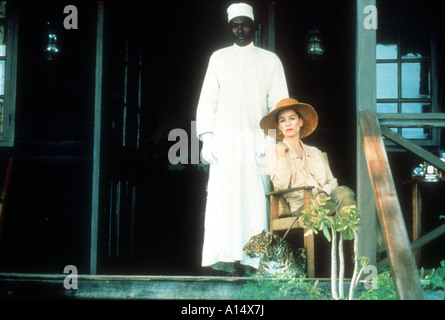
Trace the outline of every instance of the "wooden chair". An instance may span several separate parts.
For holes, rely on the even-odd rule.
[[[312,192],[313,186],[302,186],[304,187],[292,188],[278,191],[274,191],[266,193],[270,201],[270,232],[275,233],[282,231],[293,230],[303,228],[298,223],[295,216],[280,218],[280,212],[279,203],[280,199],[285,193],[303,190],[304,206],[307,206],[312,201]],[[307,274],[309,278],[315,278],[314,240],[314,233],[310,233],[304,237],[304,248],[306,253],[307,265]],[[304,229],[304,235],[308,231],[305,227]]]
[[[312,194],[312,190],[315,186],[304,186],[302,187],[292,188],[284,190],[268,192],[266,195],[270,201],[270,231],[274,233],[281,232],[286,232],[289,230],[303,229],[304,234],[306,234],[308,230],[297,223],[295,216],[285,217],[281,217],[280,197],[281,199],[285,193],[303,190],[303,206],[306,207],[311,203],[313,197]],[[315,278],[315,258],[314,237],[314,233],[310,231],[304,238],[304,248],[306,253],[307,265],[307,274],[309,278]],[[329,165],[328,155],[323,151],[323,156],[328,164]]]

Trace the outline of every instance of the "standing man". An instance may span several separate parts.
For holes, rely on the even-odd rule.
[[[247,257],[242,250],[244,244],[254,235],[268,229],[267,204],[265,194],[268,190],[268,184],[263,183],[265,138],[258,125],[260,119],[272,109],[280,99],[288,97],[287,85],[282,64],[278,57],[273,53],[257,47],[253,43],[255,28],[253,11],[252,7],[244,3],[230,5],[227,11],[230,31],[234,41],[234,45],[217,51],[212,54],[205,77],[197,109],[197,135],[203,142],[201,159],[210,164],[207,201],[205,217],[205,228],[202,258],[202,266],[229,272],[239,271],[240,276],[244,273],[244,269],[257,268],[259,260]],[[241,265],[246,268],[237,268]]]

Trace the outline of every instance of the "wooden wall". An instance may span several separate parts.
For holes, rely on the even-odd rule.
[[[19,45],[16,120],[16,138],[14,147],[0,149],[1,168],[10,156],[15,159],[11,183],[11,196],[5,217],[3,245],[1,249],[0,270],[18,272],[63,272],[64,265],[73,264],[85,272],[88,261],[91,202],[92,148],[95,54],[95,1],[73,3],[79,10],[78,30],[66,30],[63,26],[64,15],[62,2],[29,2],[21,2],[19,34]],[[57,33],[60,52],[52,61],[47,61],[44,54],[47,34],[46,21],[51,21]]]
[[[199,273],[205,194],[206,173],[189,166],[183,171],[168,170],[167,151],[174,142],[168,141],[167,135],[172,128],[183,128],[190,134],[190,121],[195,119],[195,109],[208,59],[212,51],[229,44],[230,40],[225,29],[225,1],[218,1],[218,6],[194,0],[171,8],[162,1],[139,1],[140,9],[121,10],[117,2],[105,9],[103,131],[101,214],[99,221],[99,272],[162,274]],[[24,2],[20,13],[18,74],[15,147],[0,149],[0,170],[4,169],[10,156],[16,160],[11,182],[11,205],[5,217],[3,245],[0,249],[0,272],[62,272],[65,265],[75,264],[83,274],[88,272],[90,245],[90,232],[96,24],[96,1],[75,1],[79,14],[79,30],[63,29],[63,2]],[[321,116],[318,131],[307,141],[328,152],[331,166],[340,183],[355,187],[355,33],[355,1],[347,1],[348,5],[326,4],[306,8],[303,2],[276,0],[275,48],[285,67],[291,95],[316,107]],[[130,39],[132,65],[136,65],[140,51],[143,55],[140,148],[121,148],[122,124],[123,75],[126,39]],[[114,242],[116,234],[110,232],[110,192],[112,179],[137,183],[134,246],[129,245],[129,220],[122,222],[122,256],[111,254],[110,238]],[[320,61],[309,61],[306,55],[305,43],[311,14],[310,10],[316,10],[326,46],[325,58]],[[389,155],[391,164],[398,168],[395,177],[405,200],[402,210],[409,216],[410,195],[402,184],[409,169],[417,161],[399,153]],[[46,61],[43,52],[45,41],[45,24],[49,17],[59,33],[60,54],[54,61]],[[137,98],[137,76],[130,76],[133,103]],[[321,241],[321,252],[329,253],[329,243]],[[128,138],[135,138],[134,118]],[[137,20],[126,15],[137,10]],[[205,6],[204,14],[197,11]],[[135,116],[130,109],[129,117]]]

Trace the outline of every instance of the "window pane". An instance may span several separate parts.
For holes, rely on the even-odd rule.
[[[381,23],[377,31],[376,59],[397,59],[397,30],[394,24],[389,24]]]
[[[0,21],[0,56],[3,56],[3,58],[6,54],[6,43],[5,30],[3,22]]]
[[[398,71],[397,73],[398,68],[397,63],[377,63],[376,75],[377,79],[377,89],[376,87],[377,95],[377,99],[398,98],[398,86],[397,88],[398,80]]]
[[[5,81],[5,62],[4,60],[0,60],[0,95],[4,95]]]
[[[431,105],[428,103],[402,103],[401,109],[402,113],[426,113],[431,111]],[[418,128],[402,128],[402,136],[408,139],[425,139],[429,137],[430,129]]]
[[[0,99],[0,135],[3,135],[3,131],[4,115],[4,99]]]
[[[376,59],[397,59],[397,44],[386,44],[388,45],[381,44],[377,44],[376,49]]]
[[[6,1],[0,1],[0,18],[5,18],[6,16]]]
[[[426,113],[431,112],[430,103],[402,103],[401,110],[402,113]]]
[[[407,139],[425,139],[429,138],[428,130],[429,129],[419,128],[402,128],[402,136]]]
[[[430,41],[430,28],[428,24],[413,23],[403,24],[400,29],[401,51],[401,55],[402,59],[425,58],[429,58],[431,50]]]
[[[402,80],[402,98],[430,98],[430,66],[429,62],[413,62],[411,63],[402,63],[402,72],[401,76]]]
[[[396,103],[377,103],[377,107],[376,109],[377,113],[398,113],[398,104]],[[397,133],[398,133],[398,129],[396,128],[389,128],[393,131]]]
[[[398,113],[397,103],[377,103],[377,113]]]

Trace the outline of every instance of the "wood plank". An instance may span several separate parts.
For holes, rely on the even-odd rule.
[[[359,115],[359,120],[364,139],[364,149],[369,173],[376,199],[376,204],[378,215],[383,231],[395,285],[398,297],[403,300],[420,299],[424,300],[418,273],[411,248],[404,220],[390,168],[377,117],[374,112],[362,111]]]
[[[281,195],[290,192],[298,191],[311,190],[315,187],[313,186],[304,186],[302,187],[298,187],[286,189],[285,190],[281,190],[273,191],[266,193],[266,196],[277,195]]]
[[[445,127],[445,113],[379,113],[378,118],[381,126],[394,127],[401,127],[405,128],[412,127]]]
[[[90,257],[90,274],[96,274],[97,268],[97,257],[98,235],[99,199],[100,167],[101,124],[102,100],[103,54],[103,39],[104,17],[104,1],[98,1],[97,6],[96,55],[95,93],[94,116],[94,133],[93,142],[94,140],[93,153],[92,190],[91,223]]]
[[[360,111],[367,110],[375,112],[376,106],[376,29],[365,29],[363,22],[367,15],[364,12],[365,7],[369,5],[376,6],[376,0],[356,0],[356,81],[356,119],[357,123],[356,140],[356,154],[357,164],[356,168],[357,202],[357,207],[360,213],[361,219],[361,224],[358,231],[358,250],[360,256],[367,256],[370,265],[376,263],[377,242],[376,239],[376,214],[375,201],[367,168],[366,161],[363,149],[363,140],[358,121]]]
[[[412,142],[386,127],[381,127],[381,131],[383,135],[388,139],[396,143],[411,152],[412,152],[427,162],[445,172],[445,162],[442,161],[436,156],[430,152]]]
[[[275,15],[276,1],[274,0],[269,0],[268,3],[268,29],[267,42],[267,46],[268,50],[274,52],[275,50]]]
[[[309,228],[304,228],[304,247],[306,251],[307,261],[307,273],[310,278],[315,277],[315,239],[314,232],[309,232]],[[304,207],[307,208],[312,200],[312,189],[305,188],[304,193]]]
[[[296,217],[288,217],[284,218],[274,219],[272,222],[272,230],[275,231],[285,231],[293,224],[292,228],[302,228],[302,226],[298,222],[295,222]]]
[[[18,299],[22,298],[55,299],[142,299],[183,300],[240,300],[244,294],[256,295],[261,285],[256,279],[245,277],[225,277],[165,276],[132,276],[110,275],[77,275],[77,289],[65,289],[64,280],[67,275],[53,274],[38,274],[0,273],[0,298]],[[298,289],[283,293],[279,290],[272,290],[264,293],[266,299],[275,300],[289,299],[294,300],[310,300],[317,299],[317,295],[311,297],[307,289]],[[311,288],[317,280],[317,290],[326,292],[330,292],[330,279],[321,278],[317,279],[304,279]],[[279,280],[268,278],[263,280],[277,283]],[[349,278],[345,282],[345,291],[349,287]],[[358,291],[365,292],[364,286],[360,286]],[[265,284],[270,288],[271,284]]]
[[[445,224],[440,226],[416,240],[411,243],[411,249],[413,250],[417,250],[445,233]],[[389,258],[385,258],[380,261],[379,261],[377,265],[378,269],[384,268],[385,267],[389,265]]]
[[[413,223],[412,229],[413,233],[413,242],[421,237],[421,231],[422,209],[422,198],[421,191],[417,182],[413,180],[412,185],[412,197],[413,217],[412,215]],[[414,256],[417,266],[421,265],[420,264],[420,260],[421,252],[419,248],[414,252]]]

